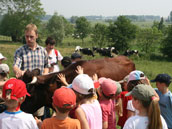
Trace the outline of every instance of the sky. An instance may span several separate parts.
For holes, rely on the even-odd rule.
[[[171,10],[172,12],[172,0],[40,0],[44,9],[46,13],[52,15],[56,12],[60,15],[62,15],[67,18],[71,17],[72,16],[86,16],[95,15],[110,16],[129,15],[154,15],[164,17],[168,17],[170,13]]]

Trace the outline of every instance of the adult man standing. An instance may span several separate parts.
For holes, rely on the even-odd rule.
[[[23,76],[24,73],[28,68],[30,71],[37,68],[40,69],[42,75],[48,73],[49,69],[48,68],[48,56],[46,50],[42,47],[37,44],[36,40],[38,37],[38,35],[37,26],[33,24],[28,24],[25,29],[25,34],[26,44],[16,50],[15,54],[14,59],[13,69],[17,79]],[[38,110],[35,115],[38,116],[43,116],[44,112],[44,108],[42,108]]]
[[[25,29],[25,34],[26,44],[21,47],[20,48],[16,50],[15,54],[14,59],[13,69],[15,74],[17,78],[21,77],[27,69],[32,70],[36,68],[40,69],[42,75],[48,73],[48,58],[47,53],[44,48],[38,45],[36,41],[37,37],[38,39],[38,34],[36,25],[32,24],[28,24]]]

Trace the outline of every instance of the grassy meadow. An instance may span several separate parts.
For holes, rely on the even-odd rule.
[[[143,71],[149,79],[153,79],[157,74],[162,73],[167,73],[172,76],[172,62],[170,61],[164,60],[163,58],[159,58],[151,60],[152,59],[147,59],[139,57],[130,57],[134,62],[136,66],[136,69],[139,70]],[[10,69],[10,77],[14,76],[12,69],[13,59],[14,54],[16,49],[23,45],[22,43],[15,43],[10,41],[10,38],[9,41],[4,41],[0,40],[0,51],[7,59],[7,60],[3,62],[6,63],[9,65]],[[76,46],[80,44],[81,44],[81,40],[74,40],[71,38],[67,39],[65,39],[63,45],[57,45],[56,48],[57,49],[60,51],[63,56],[70,56],[74,51]],[[83,59],[88,60],[100,58],[105,58],[95,53],[96,56],[94,58],[89,56],[83,55]],[[86,39],[86,42],[89,43],[89,39]],[[90,44],[87,46],[92,46],[90,41]],[[46,45],[42,44],[40,45],[44,46]]]

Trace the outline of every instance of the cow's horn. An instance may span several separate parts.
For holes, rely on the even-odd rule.
[[[37,81],[37,77],[35,75],[32,80],[29,84],[35,84]]]

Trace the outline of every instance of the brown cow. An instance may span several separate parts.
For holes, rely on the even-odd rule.
[[[83,67],[84,69],[84,73],[87,74],[92,77],[95,73],[100,77],[105,77],[110,78],[117,81],[121,80],[132,71],[135,70],[135,65],[131,60],[124,56],[119,56],[115,58],[109,58],[99,59],[87,61],[79,61],[73,64],[72,64],[65,69],[59,72],[49,74],[36,77],[37,81],[33,84],[29,84],[28,87],[27,85],[28,91],[31,95],[31,97],[27,97],[25,102],[22,105],[22,110],[26,112],[33,113],[42,106],[47,106],[51,107],[52,99],[51,100],[54,90],[62,86],[61,82],[57,76],[57,74],[61,73],[65,74],[67,82],[72,84],[72,80],[78,75],[75,71],[77,66],[79,65]]]

